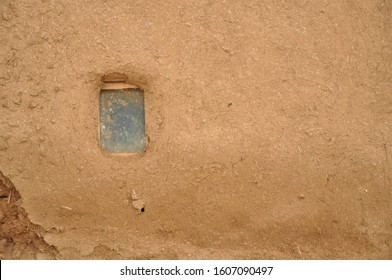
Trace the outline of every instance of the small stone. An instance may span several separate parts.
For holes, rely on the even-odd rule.
[[[304,200],[305,198],[306,197],[302,194],[300,194],[298,198],[300,200]]]
[[[132,192],[128,198],[131,203],[132,206],[141,213],[143,213],[145,210],[145,202],[136,194],[135,190],[132,190]]]
[[[37,107],[38,106],[37,103],[33,102],[31,102],[28,107],[28,108],[33,109]]]
[[[132,206],[139,211],[144,212],[145,204],[143,200],[141,199],[136,200],[132,201]]]

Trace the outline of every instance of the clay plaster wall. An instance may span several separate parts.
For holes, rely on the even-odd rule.
[[[163,258],[391,258],[391,230],[392,125],[391,116],[391,1],[381,1],[114,1],[5,1],[0,2],[0,170],[11,179],[23,199],[23,206],[32,222],[44,227],[46,242],[55,246],[64,258],[94,257]],[[98,140],[99,92],[102,84],[101,77],[112,72],[124,73],[130,82],[145,88],[146,132],[150,141],[143,155],[115,156],[100,152]],[[146,212],[140,215],[129,204],[129,194],[133,189],[146,201]]]

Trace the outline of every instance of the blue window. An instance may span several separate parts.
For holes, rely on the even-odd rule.
[[[144,92],[140,89],[127,88],[125,89],[102,89],[100,95],[100,145],[103,150],[112,153],[144,153],[146,146],[145,123],[144,96]]]

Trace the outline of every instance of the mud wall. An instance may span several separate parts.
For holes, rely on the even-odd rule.
[[[23,206],[32,222],[46,230],[45,241],[57,248],[63,258],[103,257],[152,258],[391,258],[391,180],[392,176],[391,67],[391,1],[126,1],[122,0],[106,1],[5,0],[0,3],[0,170],[11,179],[23,199]],[[99,148],[98,130],[101,76],[113,72],[120,72],[145,90],[146,131],[150,143],[143,155],[118,156],[105,154]],[[133,189],[146,201],[146,211],[141,215],[129,204],[129,195]]]

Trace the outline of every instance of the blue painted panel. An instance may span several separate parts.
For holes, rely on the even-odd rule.
[[[141,89],[111,89],[109,90],[102,90],[100,96],[100,144],[103,150],[113,153],[141,153],[145,151],[146,144],[145,127],[144,93]]]

